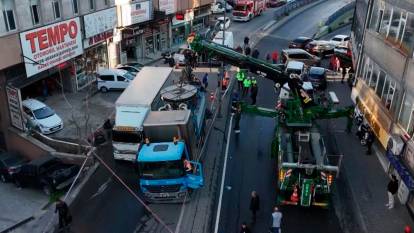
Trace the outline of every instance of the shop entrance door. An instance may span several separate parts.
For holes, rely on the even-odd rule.
[[[161,43],[161,38],[160,34],[156,34],[156,51],[161,51],[162,50]]]

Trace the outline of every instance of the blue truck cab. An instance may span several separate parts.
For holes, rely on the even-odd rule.
[[[137,161],[139,172],[139,177],[140,188],[146,200],[155,203],[165,202],[172,203],[179,203],[190,199],[189,196],[185,197],[191,191],[202,187],[204,183],[201,163],[190,161],[188,151],[184,141],[178,141],[174,142],[165,142],[149,143],[142,145],[138,152]],[[192,165],[192,171],[186,171],[184,164],[186,160]]]

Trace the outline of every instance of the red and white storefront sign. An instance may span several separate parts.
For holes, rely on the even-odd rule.
[[[30,77],[40,72],[51,68],[70,59],[82,54],[83,52],[81,30],[81,26],[79,17],[71,19],[28,31],[20,33],[20,38],[27,76]]]
[[[129,26],[135,24],[147,21],[151,19],[151,10],[152,4],[150,4],[150,1],[144,1],[142,2],[126,4],[121,6],[122,16],[122,20],[121,25],[125,27],[125,26]]]
[[[84,39],[84,47],[85,49],[93,46],[102,42],[104,42],[108,39],[111,39],[113,36],[113,31],[109,31],[105,32],[98,34],[86,39]]]

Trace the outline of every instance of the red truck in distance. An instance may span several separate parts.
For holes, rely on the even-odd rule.
[[[232,13],[233,17],[232,19],[235,21],[249,21],[253,18],[261,14],[265,9],[265,0],[238,0],[236,2]]]

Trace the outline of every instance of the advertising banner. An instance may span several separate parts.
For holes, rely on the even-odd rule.
[[[81,26],[79,17],[75,18],[49,25],[20,33],[20,39],[25,65],[27,77],[30,77],[40,72],[51,68],[70,59],[82,54],[83,52],[81,30]]]
[[[122,8],[122,26],[127,26],[143,22],[150,20],[150,2],[148,1],[143,1],[145,2],[132,3],[127,5],[123,5]]]
[[[10,86],[6,86],[6,89],[8,101],[10,116],[10,120],[12,125],[17,128],[21,130],[24,130],[24,126],[23,121],[21,110],[21,106],[20,99],[21,101],[20,93],[19,89]]]
[[[176,0],[159,0],[159,10],[161,11],[165,11],[165,14],[168,15],[176,12]]]
[[[84,18],[85,38],[89,38],[96,35],[100,34],[109,30],[111,30],[116,27],[117,23],[117,18],[116,9],[115,7],[107,9],[97,12],[90,14],[84,16]]]

